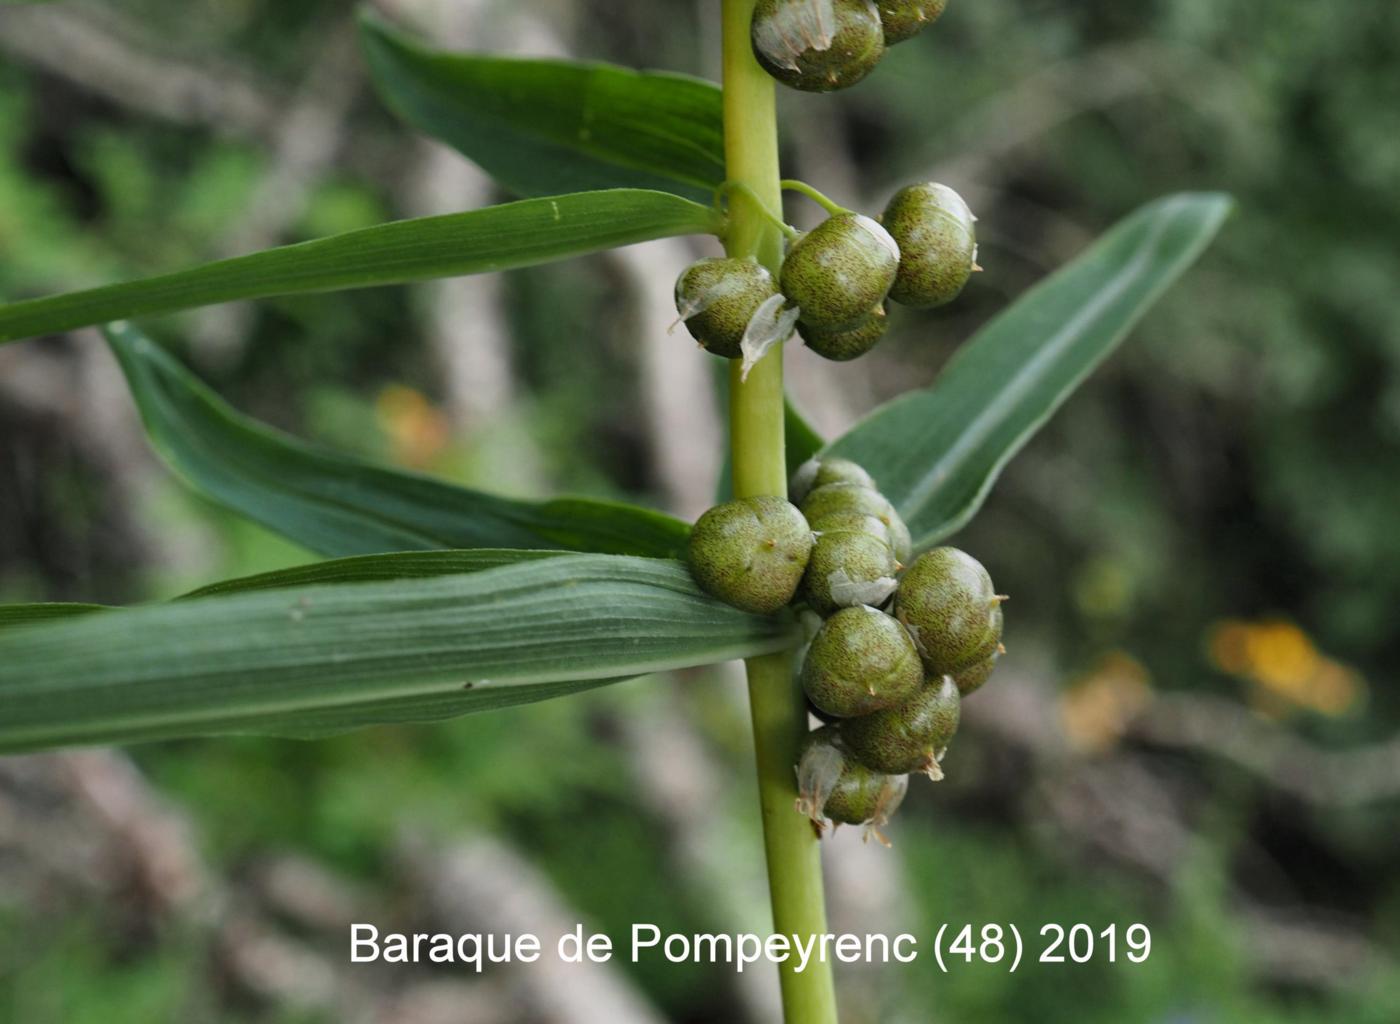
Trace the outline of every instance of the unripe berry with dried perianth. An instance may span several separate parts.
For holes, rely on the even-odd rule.
[[[828,329],[815,327],[798,320],[798,332],[809,349],[826,359],[834,361],[849,361],[867,353],[884,337],[888,326],[887,311],[883,304],[855,326],[843,329]]]
[[[751,27],[751,44],[757,61],[770,75],[787,85],[805,91],[824,92],[849,87],[864,78],[879,62],[885,51],[885,30],[873,0],[757,0]]]
[[[907,526],[888,500],[872,487],[846,482],[838,482],[817,487],[810,491],[801,503],[803,513],[816,530],[818,522],[838,513],[859,513],[877,518],[888,528],[895,557],[902,563],[912,557],[912,542]]]
[[[898,245],[901,255],[897,275],[889,296],[896,302],[918,308],[936,307],[952,301],[961,291],[976,268],[977,250],[973,215],[961,197],[952,189],[938,183],[921,183],[903,188],[891,199],[880,219]]]
[[[987,682],[995,668],[996,663],[1000,657],[999,648],[986,658],[963,670],[954,676],[954,681],[962,697],[966,697],[980,688]]]
[[[920,690],[924,676],[920,658],[905,628],[892,617],[867,605],[841,609],[826,620],[808,647],[799,678],[806,696],[823,712],[845,718],[864,715],[904,703]]]
[[[727,502],[710,509],[696,523],[690,535],[688,556],[691,572],[700,587],[715,597],[743,610],[763,614],[775,612],[792,601],[804,574],[814,545],[811,529],[797,508],[781,498],[771,497],[750,497]]]
[[[874,489],[876,485],[867,471],[851,460],[833,456],[821,458],[812,457],[794,472],[789,488],[791,500],[800,504],[813,489],[831,483],[850,483]]]
[[[741,344],[750,321],[761,304],[778,292],[772,273],[752,258],[704,258],[690,265],[678,278],[675,289],[676,308],[692,337],[709,352],[725,358],[739,358],[742,354]]]
[[[943,775],[937,762],[957,730],[960,714],[960,696],[956,686],[949,676],[931,678],[911,700],[902,705],[865,716],[842,721],[839,726],[844,744],[861,763],[876,771],[893,774],[923,772],[938,780]]]
[[[938,18],[946,8],[947,0],[875,0],[883,27],[885,44],[889,46],[910,39]]]
[[[838,213],[799,238],[789,248],[780,271],[780,291],[799,309],[800,321],[810,327],[830,331],[858,327],[882,305],[899,271],[900,249],[887,230],[867,216],[851,213]]]
[[[883,541],[894,551],[893,535],[885,522],[874,516],[859,512],[831,512],[823,515],[815,522],[809,521],[815,535],[819,537],[822,533],[846,530],[854,530],[866,533]]]
[[[1001,604],[1005,597],[996,593],[989,575],[979,561],[956,548],[942,547],[922,554],[903,575],[895,600],[894,613],[908,629],[930,675],[956,675],[993,655],[1000,648],[1003,620]]]
[[[872,833],[884,841],[878,830],[898,808],[907,790],[907,780],[902,776],[890,776],[871,770],[847,753],[835,728],[825,726],[805,735],[799,747],[799,759],[796,767],[799,795],[796,808],[821,828],[824,817],[839,823],[867,825]]]
[[[812,609],[825,617],[841,608],[863,604],[877,606],[885,603],[895,588],[896,559],[889,542],[865,529],[850,527],[819,530],[802,582],[802,595]]]

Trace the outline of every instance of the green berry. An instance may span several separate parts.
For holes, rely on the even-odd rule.
[[[876,0],[883,26],[884,38],[887,47],[911,38],[938,18],[946,8],[947,0]]]
[[[834,513],[859,513],[877,518],[887,527],[896,559],[902,563],[912,558],[912,541],[906,525],[888,500],[871,487],[839,482],[814,488],[802,501],[801,508],[810,524],[825,519]]]
[[[833,456],[819,459],[815,457],[802,464],[794,474],[789,489],[791,499],[799,503],[814,489],[829,483],[851,483],[875,489],[875,482],[861,466],[850,460]]]
[[[699,586],[713,596],[743,610],[764,614],[778,611],[793,599],[813,549],[813,535],[805,519],[794,506],[777,497],[753,497],[729,501],[708,510],[695,524],[689,539],[689,560],[691,572]]]
[[[888,526],[895,555],[901,565],[907,564],[913,558],[912,545],[912,539],[909,529],[898,513],[893,511]]]
[[[852,482],[838,481],[814,487],[803,499],[800,506],[805,517],[811,522],[836,513],[854,513],[872,516],[884,522],[893,514],[893,507],[874,487]]]
[[[725,358],[737,358],[742,355],[741,344],[747,327],[759,305],[777,293],[777,286],[770,272],[752,258],[704,258],[690,265],[678,278],[675,289],[676,306],[689,332],[707,351]]]
[[[751,25],[751,43],[757,61],[770,75],[791,87],[806,91],[823,92],[849,87],[864,78],[879,62],[885,51],[885,33],[877,7],[869,0],[758,0]]]
[[[986,569],[977,560],[955,548],[941,547],[921,555],[904,574],[896,595],[895,614],[908,629],[924,661],[930,675],[957,674],[988,658],[999,649],[1003,618],[1000,605],[1004,598],[996,593]]]
[[[894,553],[886,540],[862,529],[854,528],[825,529],[817,536],[802,583],[802,594],[812,609],[825,616],[841,608],[860,604],[879,605],[885,603],[892,591],[897,568]]]
[[[787,253],[780,272],[781,292],[799,308],[801,322],[811,328],[833,331],[857,327],[880,308],[896,278],[900,263],[900,250],[888,231],[871,218],[851,212],[832,216],[792,244]]]
[[[874,830],[886,823],[902,801],[907,790],[907,779],[892,777],[871,770],[844,751],[838,731],[830,726],[825,726],[805,735],[800,745],[797,769],[799,796],[796,807],[820,826],[823,816],[835,822],[855,825],[868,823]]]
[[[879,539],[890,547],[892,554],[894,549],[891,531],[879,518],[860,512],[838,512],[824,514],[817,522],[808,521],[815,535],[831,532],[852,530],[866,533]]]
[[[999,651],[995,651],[984,659],[965,669],[954,677],[954,681],[961,695],[965,697],[979,689],[986,683],[993,671],[1000,656]]]
[[[975,219],[966,204],[955,191],[941,184],[924,183],[904,187],[891,199],[880,219],[898,244],[901,255],[897,276],[889,296],[897,302],[917,308],[929,308],[945,304],[960,294],[976,267]]]
[[[894,774],[923,771],[936,779],[942,776],[938,761],[957,729],[960,713],[959,691],[949,676],[930,679],[913,699],[905,704],[868,715],[843,721],[840,726],[842,739],[853,755],[865,765],[875,771]]]
[[[850,460],[833,456],[829,456],[820,460],[812,482],[813,488],[830,483],[852,483],[874,488],[874,481],[863,467]]]
[[[839,717],[855,717],[904,703],[918,691],[923,681],[923,670],[919,655],[903,626],[890,616],[866,605],[841,609],[826,620],[809,646],[801,668],[801,684],[808,698],[821,710]]]
[[[834,361],[849,361],[867,353],[883,338],[888,326],[886,308],[882,305],[855,326],[850,328],[831,330],[811,326],[799,320],[798,331],[808,348],[824,358]]]

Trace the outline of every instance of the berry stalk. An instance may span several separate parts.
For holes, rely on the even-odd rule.
[[[747,669],[765,847],[775,933],[801,936],[818,935],[827,931],[818,839],[809,822],[793,810],[798,796],[793,767],[806,725],[805,700],[795,678],[792,651],[748,660]],[[782,210],[774,82],[754,58],[749,37],[755,0],[722,0],[725,152],[727,178],[737,186],[730,195],[730,220],[725,240],[729,256],[754,256],[777,277],[782,264],[782,234],[764,210]],[[739,360],[730,360],[730,425],[734,494],[739,497],[787,495],[784,423],[782,345],[776,345],[742,378]],[[789,961],[778,966],[786,1024],[834,1024],[838,1020],[830,964],[813,964],[798,974]]]

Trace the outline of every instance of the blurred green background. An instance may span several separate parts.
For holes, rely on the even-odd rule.
[[[842,969],[843,1021],[1388,1023],[1400,1019],[1400,701],[1393,684],[1400,638],[1400,75],[1400,6],[1201,0],[1141,3],[954,0],[945,17],[856,88],[832,97],[782,95],[786,168],[848,204],[876,210],[900,183],[930,177],[958,188],[978,212],[983,273],[950,309],[900,316],[874,357],[841,367],[791,352],[796,401],[831,436],[880,400],[925,382],[979,324],[1140,202],[1171,189],[1227,189],[1240,206],[1218,245],[1011,466],[958,544],[979,556],[1008,594],[1007,659],[967,714],[943,784],[915,786],[884,851],[842,833],[827,851],[833,926],[854,932],[911,930],[924,940],[917,965]],[[525,969],[354,968],[345,962],[348,919],[411,930],[537,931],[582,920],[622,941],[635,920],[686,933],[765,929],[766,901],[743,691],[732,668],[629,683],[567,700],[424,727],[374,729],[318,743],[235,739],[0,760],[0,1020],[40,1024],[97,1021],[757,1021],[773,1019],[773,978],[698,965],[612,964],[575,990]],[[153,272],[258,247],[503,199],[470,165],[397,126],[374,97],[355,47],[351,6],[332,2],[119,0],[0,8],[0,297],[17,298]],[[695,516],[712,494],[723,438],[707,357],[667,328],[673,275],[702,249],[674,241],[496,279],[289,299],[155,320],[147,326],[237,407],[300,436],[499,491],[620,496]],[[91,333],[0,348],[0,601],[159,599],[219,578],[304,562],[310,555],[186,492],[151,458],[112,362]],[[383,0],[378,9],[443,47],[560,53],[717,75],[717,4],[626,0]],[[938,973],[929,942],[942,923],[1016,923],[1035,950],[1041,924],[1150,925],[1148,963],[966,966]]]

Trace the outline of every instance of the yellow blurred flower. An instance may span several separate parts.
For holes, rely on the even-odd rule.
[[[390,385],[381,390],[375,402],[376,417],[381,429],[389,438],[392,448],[391,457],[398,464],[418,468],[431,464],[442,452],[450,440],[450,427],[446,417],[423,395],[414,389],[400,385]]]
[[[1145,708],[1152,698],[1150,673],[1143,664],[1124,651],[1111,651],[1099,659],[1094,668],[1061,695],[1059,707],[1063,729],[1072,745],[1087,752],[1102,753],[1116,745],[1133,719]]]
[[[1353,710],[1365,695],[1365,680],[1354,670],[1323,654],[1299,627],[1280,618],[1255,621],[1223,620],[1212,627],[1208,639],[1208,656],[1218,670],[1253,683],[1251,701],[1257,710],[1278,718],[1300,708],[1335,717]]]

